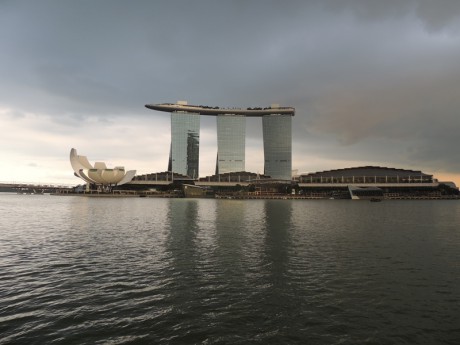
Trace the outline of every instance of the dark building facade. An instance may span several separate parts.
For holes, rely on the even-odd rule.
[[[340,198],[349,196],[351,190],[364,193],[376,189],[380,189],[385,198],[440,198],[451,195],[458,195],[458,188],[450,182],[440,182],[431,175],[418,170],[412,170],[374,166],[364,166],[362,167],[346,168],[303,174],[295,178],[300,193],[321,197]]]
[[[305,174],[300,175],[297,179],[299,183],[311,184],[314,183],[329,183],[362,184],[377,184],[400,183],[434,183],[433,175],[426,174],[420,171],[373,166],[365,166],[361,167],[357,167],[331,170]]]

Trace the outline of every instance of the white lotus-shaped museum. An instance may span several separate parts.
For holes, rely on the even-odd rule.
[[[76,176],[82,179],[86,182],[98,185],[112,186],[117,185],[119,186],[131,181],[137,170],[129,170],[126,173],[124,167],[116,167],[109,170],[104,162],[95,162],[93,167],[89,162],[86,156],[77,155],[76,149],[72,148],[70,152],[70,162]]]

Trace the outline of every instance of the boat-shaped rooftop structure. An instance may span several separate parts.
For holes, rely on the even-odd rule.
[[[273,104],[269,107],[263,108],[225,108],[200,105],[189,105],[187,101],[179,101],[175,103],[147,104],[146,108],[153,110],[170,113],[171,119],[171,142],[168,166],[167,170],[194,178],[199,177],[199,159],[200,119],[202,115],[215,116],[217,124],[217,143],[216,174],[245,171],[245,151],[246,117],[259,117],[262,121],[264,148],[264,174],[276,179],[291,180],[292,174],[292,119],[295,114],[295,107],[282,107],[277,104]]]
[[[286,115],[295,116],[295,108],[291,107],[281,107],[275,104],[271,105],[270,107],[262,108],[257,107],[253,108],[227,108],[215,107],[200,105],[189,105],[185,102],[180,101],[177,103],[172,103],[150,104],[144,105],[149,109],[166,112],[184,112],[196,114],[213,116],[224,115],[241,115],[251,117],[261,117],[267,115]]]

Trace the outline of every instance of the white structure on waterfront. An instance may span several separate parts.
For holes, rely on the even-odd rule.
[[[136,174],[136,170],[125,171],[124,167],[119,166],[109,170],[104,162],[95,162],[94,166],[90,164],[86,156],[82,156],[78,155],[76,149],[72,148],[70,152],[70,162],[76,176],[88,183],[98,185],[109,186],[122,185],[131,181]]]

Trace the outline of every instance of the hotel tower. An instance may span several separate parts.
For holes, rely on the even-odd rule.
[[[245,151],[246,117],[262,117],[264,156],[264,174],[276,179],[290,180],[292,168],[292,117],[295,113],[295,109],[291,107],[280,107],[275,104],[266,108],[225,108],[189,105],[184,101],[180,101],[175,104],[168,103],[145,105],[149,109],[171,113],[171,141],[168,170],[194,178],[199,178],[199,145],[200,115],[216,116],[217,122],[217,147],[216,174],[245,171]]]

